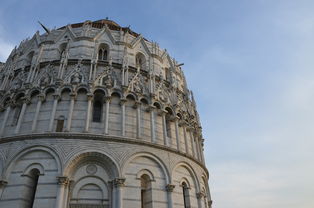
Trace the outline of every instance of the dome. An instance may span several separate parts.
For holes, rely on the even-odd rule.
[[[151,42],[126,27],[122,27],[110,19],[71,24],[42,34],[37,33],[30,39],[25,40],[13,50],[5,63],[0,63],[0,173],[0,207],[93,208],[134,208],[171,207],[184,208],[189,207],[210,208],[212,203],[208,184],[209,175],[204,160],[202,130],[193,94],[188,88],[184,73],[180,64],[155,42]]]

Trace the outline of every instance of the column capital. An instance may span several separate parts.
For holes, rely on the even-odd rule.
[[[58,176],[57,178],[56,176],[59,185],[65,185],[69,184],[69,178],[65,176]]]
[[[91,93],[87,93],[87,96],[88,100],[92,100],[93,98],[93,94]]]
[[[124,105],[127,101],[127,99],[125,98],[121,98],[120,101],[120,105]]]
[[[55,100],[59,100],[61,98],[60,94],[56,93],[54,93],[53,96]]]
[[[8,183],[6,180],[2,179],[0,181],[0,187],[3,187],[7,185]]]
[[[105,96],[104,99],[105,102],[110,102],[111,100],[111,96]]]
[[[77,93],[72,92],[68,95],[70,95],[71,99],[76,99]]]
[[[25,102],[27,105],[31,103],[31,101],[30,97],[23,97],[22,99],[24,104]]]
[[[138,101],[137,100],[133,106],[134,109],[136,109],[141,106],[141,102]]]
[[[173,192],[173,191],[175,187],[175,185],[171,184],[167,184],[166,187],[165,187],[167,192]]]
[[[43,102],[45,99],[45,95],[41,93],[42,94],[38,94],[37,96],[39,100]]]
[[[206,196],[204,192],[202,190],[200,193],[199,191],[196,195],[198,199],[200,199]]]
[[[123,178],[116,178],[112,181],[115,188],[116,187],[124,187],[125,185],[125,180],[127,179]]]

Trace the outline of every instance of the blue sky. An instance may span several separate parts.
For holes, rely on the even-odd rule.
[[[38,30],[43,32],[37,23],[38,19],[50,28],[87,20],[96,20],[108,17],[123,26],[131,25],[132,29],[150,40],[156,41],[180,62],[185,62],[184,69],[190,87],[194,92],[201,117],[206,144],[205,148],[207,165],[210,173],[210,186],[215,208],[314,208],[314,202],[314,79],[314,61],[313,57],[314,45],[314,0],[201,0],[189,1],[185,0],[117,1],[60,1],[30,0],[26,1],[10,0],[2,0],[0,10],[0,61],[5,61],[11,49],[23,39],[34,34]]]

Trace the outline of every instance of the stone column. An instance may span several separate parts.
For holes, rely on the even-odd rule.
[[[125,178],[117,178],[113,180],[113,208],[122,208],[123,194],[123,188],[125,185]]]
[[[11,106],[9,104],[8,107],[7,107],[5,115],[3,121],[0,131],[0,137],[3,136],[5,127],[6,126],[8,117],[11,110]]]
[[[85,127],[84,132],[88,132],[89,130],[90,121],[91,107],[93,96],[92,94],[87,94],[88,102],[86,117]]]
[[[167,184],[166,187],[167,194],[168,200],[168,208],[172,208],[173,206],[172,194],[175,187],[175,185],[171,184]]]
[[[122,136],[125,136],[125,130],[126,132],[125,127],[125,104],[127,100],[125,98],[121,98],[120,102],[122,114]]]
[[[201,191],[202,192],[198,192],[196,195],[198,203],[198,207],[201,208],[205,208],[204,205],[206,203],[202,203],[203,197],[204,199],[205,194]]]
[[[75,93],[70,93],[71,101],[70,100],[70,105],[68,113],[67,123],[66,127],[66,131],[69,132],[71,129],[72,118],[75,101],[76,95]]]
[[[137,138],[141,138],[141,104],[140,102],[136,102],[134,107],[136,108],[137,112]]]
[[[110,102],[111,98],[112,97],[109,96],[105,97],[106,109],[106,113],[105,120],[104,124],[105,122],[104,132],[106,135],[109,134],[109,120]]]
[[[198,156],[198,160],[202,161],[201,153],[201,149],[199,143],[199,137],[196,137],[195,142],[196,140],[196,147],[197,151],[198,155],[197,153]]]
[[[166,113],[168,112],[161,110],[161,113],[160,113],[162,117],[163,134],[164,140],[164,145],[167,146],[168,146],[167,130],[166,123]]]
[[[55,207],[58,208],[63,208],[64,202],[64,196],[66,196],[66,189],[65,191],[67,184],[68,186],[69,181],[68,177],[62,176],[61,177],[57,177],[58,184],[57,193],[56,203]]]
[[[151,128],[151,142],[154,143],[156,142],[156,136],[155,123],[155,119],[154,112],[156,107],[152,105],[149,108],[150,112],[150,116]]]
[[[18,120],[17,125],[15,130],[15,134],[18,134],[23,120],[27,104],[31,103],[30,102],[29,98],[25,98],[24,96],[23,100],[23,104],[22,107]]]
[[[3,192],[5,187],[8,183],[7,181],[2,179],[1,181],[0,179],[0,200],[1,202]]]
[[[58,102],[60,98],[60,95],[58,94],[54,94],[53,97],[54,97],[54,101],[52,110],[50,118],[49,127],[48,131],[50,132],[53,131],[53,125],[56,111]]]
[[[183,123],[183,128],[184,136],[185,146],[185,150],[186,154],[189,154],[189,149],[187,137],[186,133],[187,135],[186,129],[186,125],[187,124]]]
[[[32,132],[35,132],[37,126],[37,122],[38,118],[42,103],[44,100],[45,96],[43,94],[39,94],[41,95],[38,95],[38,100],[36,109],[35,114],[33,119],[32,128]]]
[[[180,151],[181,147],[179,146],[181,146],[180,142],[179,133],[179,128],[178,119],[180,118],[176,117],[175,116],[174,122],[175,120],[175,128],[176,138],[177,146],[177,150]]]
[[[193,132],[191,131],[193,131],[191,127],[189,127],[190,138],[192,147],[192,156],[195,157],[196,157],[195,143],[193,135]]]

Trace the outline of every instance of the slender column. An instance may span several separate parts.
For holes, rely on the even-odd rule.
[[[7,181],[2,179],[1,181],[0,179],[0,202],[2,198],[2,193],[3,193],[5,186],[9,183]]]
[[[195,144],[193,134],[191,127],[189,131],[190,135],[190,138],[192,146],[192,156],[195,157],[196,157],[195,148]]]
[[[196,194],[198,203],[198,207],[202,208],[206,208],[204,206],[204,203],[202,203],[202,199],[203,199],[205,195],[203,192],[199,192]]]
[[[23,120],[27,104],[31,103],[29,102],[31,101],[27,98],[25,98],[24,97],[23,102],[22,108],[18,119],[17,125],[15,130],[15,134],[18,134]]]
[[[166,111],[161,111],[162,120],[163,130],[164,144],[166,146],[168,146],[167,130],[166,125]]]
[[[50,118],[49,127],[48,131],[50,131],[50,133],[53,129],[53,125],[56,111],[58,102],[59,98],[60,100],[60,95],[58,94],[54,94],[53,97],[54,97],[54,101],[52,110]]]
[[[185,124],[183,124],[184,139],[185,143],[185,150],[186,154],[189,154],[189,149],[187,137],[186,128]]]
[[[122,113],[122,136],[125,136],[125,104],[127,100],[123,98],[120,100],[120,102]]]
[[[137,111],[137,138],[141,138],[141,104],[140,102],[136,102],[135,107]]]
[[[75,93],[70,93],[71,101],[70,100],[70,105],[68,113],[67,125],[66,126],[66,131],[69,132],[71,128],[72,118],[75,101],[76,95]]]
[[[44,100],[44,96],[45,95],[42,94],[38,95],[38,100],[36,109],[32,125],[32,132],[35,132],[37,126],[37,122],[38,118],[42,103]]]
[[[113,208],[122,208],[123,189],[125,180],[125,178],[117,178],[113,180]]]
[[[109,119],[110,103],[111,97],[109,96],[107,97],[105,97],[106,109],[105,123],[104,132],[106,134],[110,133],[109,132],[108,129],[109,131]]]
[[[173,206],[172,193],[175,187],[175,185],[169,184],[167,184],[166,187],[167,194],[168,200],[168,208],[172,208]]]
[[[88,132],[90,123],[91,106],[92,103],[93,95],[91,94],[87,94],[88,102],[87,110],[86,119],[84,132]]]
[[[26,83],[29,83],[32,72],[32,68],[31,66],[27,77]]]
[[[179,152],[181,148],[180,145],[181,147],[179,135],[179,131],[178,118],[176,117],[174,121],[175,121],[175,127],[176,139],[177,145],[177,149]]]
[[[151,106],[149,107],[150,111],[150,115],[151,127],[151,142],[154,143],[156,142],[156,138],[155,123],[155,119],[154,112],[156,107],[155,106]]]
[[[3,121],[0,132],[0,136],[3,136],[4,130],[7,123],[7,121],[9,114],[11,110],[11,106],[9,105],[6,110],[6,111]]]
[[[93,67],[93,63],[91,63],[89,76],[89,80],[91,80],[92,76]]]
[[[65,191],[67,184],[68,186],[69,180],[67,177],[61,176],[63,177],[57,177],[58,183],[57,195],[56,202],[56,206],[54,207],[59,208],[63,208],[64,201],[64,197],[66,194],[65,195],[66,189]]]

